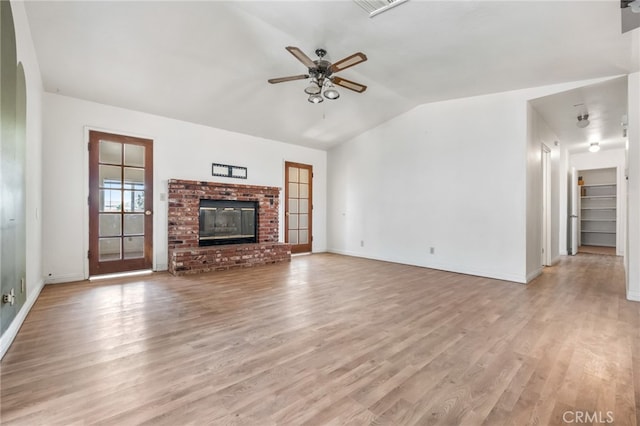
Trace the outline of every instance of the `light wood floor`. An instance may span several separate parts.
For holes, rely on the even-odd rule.
[[[583,245],[579,247],[578,252],[581,253],[609,255],[616,256],[616,247],[595,246],[591,246]]]
[[[616,425],[640,424],[640,304],[625,301],[622,258],[611,256],[583,255],[564,258],[529,286],[402,265],[328,254],[295,257],[291,263],[182,278],[163,274],[99,282],[46,286],[1,365],[1,421],[3,425],[69,424],[238,425],[370,424],[385,425],[552,425],[575,419],[574,411],[596,413],[604,421],[610,411]]]

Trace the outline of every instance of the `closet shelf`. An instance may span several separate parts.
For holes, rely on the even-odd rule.
[[[581,230],[581,233],[587,233],[604,234],[614,234],[617,232],[613,231],[598,231],[592,230]]]
[[[616,183],[607,183],[603,184],[585,184],[580,186],[587,187],[597,187],[612,186],[616,186]]]

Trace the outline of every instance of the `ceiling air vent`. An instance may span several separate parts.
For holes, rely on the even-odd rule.
[[[369,13],[369,17],[371,18],[379,14],[408,1],[409,0],[352,0],[357,4],[364,10]]]

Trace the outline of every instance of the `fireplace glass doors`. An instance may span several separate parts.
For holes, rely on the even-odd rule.
[[[253,243],[257,242],[257,203],[252,201],[203,200],[201,199],[199,213],[199,245],[203,246],[229,244],[234,244]]]

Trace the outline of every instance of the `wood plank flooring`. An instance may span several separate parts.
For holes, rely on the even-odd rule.
[[[609,255],[616,256],[616,247],[595,246],[591,246],[583,245],[579,247],[578,252],[581,253]]]
[[[625,300],[622,257],[589,255],[566,257],[528,286],[524,285],[409,266],[329,254],[295,257],[290,263],[178,278],[162,273],[126,279],[46,286],[1,364],[0,422],[4,425],[138,425],[539,425],[574,424],[588,412],[590,425],[611,417],[616,425],[640,425],[640,304]]]

